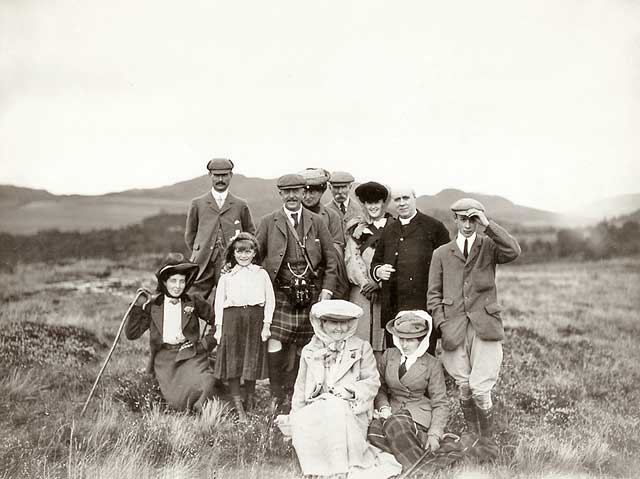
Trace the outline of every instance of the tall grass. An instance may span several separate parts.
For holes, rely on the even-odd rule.
[[[266,411],[269,398],[264,384],[258,384],[258,408],[247,423],[240,424],[223,398],[209,403],[200,416],[167,411],[159,395],[155,381],[143,373],[148,356],[147,339],[131,342],[122,338],[85,417],[78,415],[131,296],[56,289],[59,280],[121,274],[130,278],[140,272],[108,261],[82,262],[47,268],[33,266],[19,267],[14,277],[0,274],[0,295],[4,303],[0,315],[0,478],[155,478],[159,477],[300,478],[293,449],[271,425]],[[638,310],[640,306],[640,257],[588,263],[569,263],[507,267],[499,270],[499,298],[505,309],[504,365],[496,390],[496,427],[502,454],[497,462],[489,465],[463,464],[450,470],[434,472],[434,479],[467,478],[579,478],[634,477],[640,468],[640,359]],[[462,422],[453,389],[449,398],[453,413],[448,429],[459,432]]]

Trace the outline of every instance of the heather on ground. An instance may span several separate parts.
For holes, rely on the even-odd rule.
[[[0,274],[0,478],[152,478],[161,477],[300,478],[292,448],[273,427],[266,413],[269,396],[264,384],[258,386],[259,407],[246,424],[239,425],[223,397],[211,403],[201,416],[177,414],[164,409],[155,381],[144,373],[148,353],[146,336],[135,342],[122,338],[84,418],[79,416],[83,403],[115,335],[124,312],[138,285],[154,286],[151,273],[157,258],[143,258],[126,263],[107,260],[66,261],[62,264],[18,265],[12,273]],[[502,376],[496,388],[497,428],[501,452],[498,462],[490,465],[465,464],[433,475],[438,478],[636,477],[640,466],[640,332],[640,257],[588,262],[563,262],[503,267],[498,273],[499,301],[504,306],[506,335]],[[462,422],[453,391],[449,390],[453,412],[448,429],[459,432]]]

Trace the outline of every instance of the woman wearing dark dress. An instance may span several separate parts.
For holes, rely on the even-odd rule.
[[[191,296],[186,292],[195,280],[198,270],[198,265],[186,261],[181,253],[169,253],[156,273],[157,283],[156,293],[152,294],[145,291],[146,295],[141,295],[129,314],[125,327],[125,334],[129,340],[138,339],[145,331],[149,330],[151,357],[146,371],[154,374],[158,381],[161,392],[168,405],[177,410],[191,410],[200,411],[205,402],[213,396],[214,384],[214,374],[209,366],[208,353],[216,344],[211,328],[208,334],[201,338],[199,318],[212,325],[213,321],[212,307],[198,295]]]
[[[350,291],[349,300],[363,308],[364,314],[358,323],[356,336],[370,343],[375,353],[381,353],[384,349],[384,331],[381,326],[381,305],[379,293],[380,285],[371,278],[370,271],[371,261],[383,228],[391,215],[386,212],[389,198],[388,189],[380,183],[368,182],[360,185],[355,189],[355,193],[363,208],[363,216],[354,219],[347,224],[347,242],[345,248],[345,262],[349,279],[353,286]]]

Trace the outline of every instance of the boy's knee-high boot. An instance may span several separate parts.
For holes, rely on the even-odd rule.
[[[479,426],[480,430],[480,435],[484,437],[492,437],[494,432],[493,423],[493,407],[485,409],[478,407],[476,409],[477,413]]]
[[[475,435],[480,435],[480,430],[478,420],[477,408],[472,398],[466,399],[460,399],[460,405],[467,428],[469,432]]]

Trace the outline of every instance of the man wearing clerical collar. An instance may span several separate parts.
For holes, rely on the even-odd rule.
[[[209,161],[207,167],[212,187],[203,195],[192,200],[188,211],[185,232],[185,241],[187,246],[192,252],[190,260],[199,266],[198,276],[191,290],[194,294],[199,294],[206,298],[210,297],[213,288],[217,285],[223,262],[224,252],[229,241],[241,232],[255,233],[255,228],[247,202],[229,192],[229,188],[232,179],[234,163],[230,160],[223,158],[217,158]]]
[[[428,285],[428,273],[432,254],[435,249],[449,241],[449,232],[441,222],[418,211],[416,204],[416,195],[412,188],[404,186],[398,186],[392,189],[391,199],[396,208],[398,215],[397,219],[388,221],[382,233],[372,261],[371,274],[374,280],[381,281],[382,291],[382,327],[395,318],[398,311],[413,310],[425,310]],[[434,354],[438,335],[432,333],[428,353]],[[393,344],[390,336],[386,333],[387,345]]]
[[[330,233],[322,217],[302,207],[302,198],[306,180],[296,173],[279,177],[277,184],[283,207],[261,219],[256,236],[263,259],[263,265],[269,274],[274,286],[276,303],[268,346],[268,356],[270,383],[274,410],[280,408],[285,399],[285,392],[292,392],[299,361],[299,353],[314,334],[309,319],[309,312],[312,304],[319,300],[332,298],[336,284],[336,257]]]

